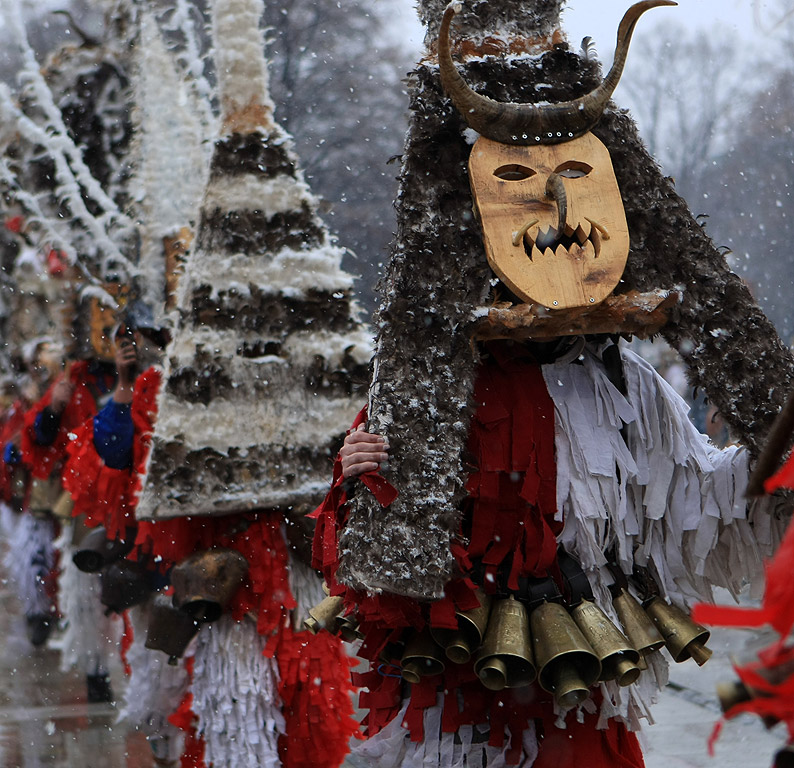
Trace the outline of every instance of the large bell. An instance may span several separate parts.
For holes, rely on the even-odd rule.
[[[152,590],[151,583],[151,575],[142,564],[126,560],[120,560],[103,567],[100,572],[101,586],[100,598],[101,602],[107,609],[108,614],[112,612],[120,613],[128,608],[145,602]]]
[[[700,667],[712,656],[712,651],[705,645],[710,636],[710,632],[704,627],[695,623],[687,614],[676,606],[668,603],[661,597],[653,597],[644,608],[654,622],[664,639],[665,644],[673,659],[677,664],[692,657]]]
[[[474,670],[486,688],[496,691],[506,688],[516,688],[530,685],[536,677],[536,668],[534,663],[527,610],[524,604],[511,597],[494,602],[483,642],[474,665]]]
[[[462,664],[468,662],[473,652],[480,646],[483,641],[488,623],[491,606],[491,596],[486,594],[482,589],[478,588],[475,593],[480,605],[477,608],[456,613],[458,624],[458,630],[439,628],[431,628],[431,633],[435,641],[444,648],[447,656],[453,663]]]
[[[601,674],[599,679],[604,681],[615,680],[622,688],[636,681],[641,671],[639,666],[640,656],[638,652],[598,605],[589,600],[583,600],[572,610],[571,615],[590,646],[595,652],[601,664]]]
[[[422,677],[426,677],[441,674],[445,668],[443,651],[433,640],[427,627],[420,632],[415,634],[407,643],[401,659],[401,672],[403,679],[411,683],[418,683]]]
[[[563,709],[569,709],[581,703],[589,697],[589,689],[598,679],[601,671],[599,659],[587,642],[581,631],[563,606],[557,603],[544,602],[531,613],[530,620],[535,660],[540,671],[538,677],[541,687],[554,695],[559,706]]]
[[[344,609],[344,598],[341,596],[326,596],[319,604],[308,611],[309,615],[304,621],[304,625],[306,629],[315,635],[324,629],[335,635],[338,629],[340,615]]]
[[[639,667],[643,669],[647,668],[645,657],[649,654],[660,649],[664,644],[664,640],[656,626],[647,613],[643,610],[641,605],[624,587],[613,597],[613,605],[623,628],[630,643],[640,654]]]
[[[150,606],[145,647],[149,649],[160,650],[169,656],[168,664],[177,664],[177,659],[181,658],[188,645],[197,632],[199,627],[198,623],[186,613],[175,607],[171,597],[159,593]]]
[[[102,567],[126,556],[133,549],[135,537],[134,529],[130,529],[129,534],[123,539],[108,539],[106,529],[100,526],[93,529],[85,535],[72,557],[74,563],[79,570],[88,573],[98,572]]]
[[[174,567],[171,573],[175,604],[198,622],[212,622],[219,618],[244,580],[249,568],[248,562],[244,556],[235,550],[223,548],[213,548],[189,556]]]

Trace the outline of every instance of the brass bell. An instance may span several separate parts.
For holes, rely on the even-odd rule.
[[[149,649],[162,651],[169,656],[168,663],[174,665],[183,654],[188,645],[197,632],[199,627],[198,623],[186,613],[175,607],[171,597],[159,593],[155,598],[150,607],[145,647]]]
[[[309,615],[304,621],[305,628],[316,636],[323,628],[335,635],[338,629],[339,617],[344,609],[344,598],[341,596],[327,596],[316,606],[309,610]]]
[[[553,694],[561,709],[569,709],[581,703],[589,697],[589,689],[598,679],[601,671],[599,659],[587,642],[581,631],[563,606],[557,603],[544,602],[531,613],[530,620],[535,659],[539,670],[539,683],[543,689]]]
[[[536,668],[534,663],[527,610],[524,604],[511,597],[495,601],[493,606],[483,642],[474,665],[474,670],[485,687],[491,690],[497,691],[507,688],[516,688],[530,685],[536,678]]]
[[[725,714],[738,704],[746,703],[754,698],[768,695],[749,687],[742,680],[737,680],[729,683],[725,682],[717,683],[716,690],[721,709],[721,711]],[[771,729],[779,722],[778,718],[772,715],[767,715],[761,717],[763,723],[767,729]]]
[[[676,606],[668,603],[662,597],[653,597],[644,608],[658,628],[673,659],[677,664],[692,657],[700,667],[712,656],[712,651],[705,645],[710,636],[710,632],[704,627],[695,623],[687,614]]]
[[[615,680],[619,686],[624,687],[636,681],[640,674],[640,654],[597,604],[589,600],[582,600],[571,612],[573,619],[598,657],[601,664],[601,674],[599,679],[604,681]]]
[[[102,567],[126,556],[133,548],[135,537],[134,529],[130,528],[124,539],[117,539],[111,540],[107,538],[106,528],[100,526],[93,529],[85,535],[72,557],[74,563],[79,570],[88,573],[98,572]]]
[[[445,668],[443,651],[433,640],[427,627],[420,632],[415,634],[407,643],[401,659],[401,672],[403,679],[413,684],[418,683],[422,677],[432,676],[442,673]]]
[[[348,615],[339,617],[338,623],[340,635],[345,642],[351,643],[364,638],[363,634],[359,629],[359,623],[356,617],[352,615]]]
[[[213,548],[189,556],[174,567],[171,573],[175,604],[198,622],[212,622],[219,618],[244,580],[249,568],[248,562],[244,556],[235,550],[223,548]]]
[[[121,613],[126,609],[144,602],[152,590],[151,585],[151,575],[142,564],[126,560],[120,560],[103,567],[100,573],[101,586],[100,601],[107,609],[106,614],[114,612]]]
[[[473,652],[482,644],[488,623],[491,606],[491,596],[486,594],[482,589],[478,588],[475,594],[479,602],[478,608],[457,612],[458,629],[431,628],[431,634],[436,642],[444,648],[446,655],[453,663],[462,664],[468,662]]]
[[[647,668],[646,656],[660,649],[664,644],[664,640],[650,617],[642,608],[641,604],[625,588],[621,588],[619,592],[613,597],[613,605],[623,628],[630,643],[639,653],[640,657],[638,664],[641,670]]]

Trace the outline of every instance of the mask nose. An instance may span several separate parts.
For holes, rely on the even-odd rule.
[[[561,176],[554,171],[548,177],[545,190],[546,197],[551,199],[556,203],[558,211],[558,220],[556,228],[559,237],[564,233],[565,225],[567,218],[567,193]]]

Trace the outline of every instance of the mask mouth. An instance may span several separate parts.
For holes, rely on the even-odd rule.
[[[538,228],[530,227],[524,233],[522,240],[524,250],[529,259],[533,261],[539,259],[542,255],[548,258],[570,256],[596,258],[600,255],[602,239],[607,239],[602,235],[607,231],[600,225],[587,219],[575,228],[568,226],[561,232],[555,227]]]

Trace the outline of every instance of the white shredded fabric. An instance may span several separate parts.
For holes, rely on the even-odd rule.
[[[303,630],[303,621],[308,617],[310,609],[318,605],[325,597],[322,587],[322,580],[316,572],[297,557],[290,553],[289,560],[288,575],[290,589],[296,601],[296,607],[292,612],[293,627],[297,630]]]
[[[367,740],[354,742],[346,762],[354,768],[469,768],[503,768],[507,767],[506,756],[510,743],[509,727],[505,729],[505,743],[503,747],[488,746],[488,726],[463,726],[455,733],[443,733],[441,729],[444,695],[439,693],[436,705],[424,711],[424,726],[425,738],[420,742],[412,742],[402,723],[408,705],[408,701],[393,720],[375,736]],[[538,745],[534,724],[530,723],[522,737],[523,748],[517,768],[530,768],[537,757]]]
[[[277,744],[278,737],[286,731],[278,691],[278,672],[276,662],[262,653],[266,640],[257,633],[256,624],[249,620],[237,622],[227,613],[217,621],[202,627],[196,641],[194,672],[191,688],[194,697],[193,708],[199,719],[198,731],[203,735],[206,745],[205,762],[215,768],[239,768],[243,766],[256,766],[260,768],[280,768]]]
[[[46,593],[44,580],[54,566],[55,550],[54,542],[55,534],[55,521],[48,517],[35,516],[29,513],[20,514],[12,529],[4,559],[5,568],[16,589],[17,596],[23,606],[26,616],[49,614],[52,609],[52,600]]]
[[[175,665],[169,665],[167,655],[161,651],[146,649],[145,644],[149,614],[148,605],[132,607],[128,613],[133,629],[133,641],[126,658],[132,670],[124,694],[124,703],[118,719],[143,732],[149,743],[155,758],[166,761],[178,761],[184,746],[184,736],[181,730],[169,723],[167,719],[179,706],[187,689],[189,680],[183,659]]]
[[[558,542],[580,563],[587,574],[598,604],[617,622],[607,586],[613,581],[604,552],[614,545],[622,571],[631,574],[634,563],[651,569],[664,595],[683,608],[694,600],[712,600],[712,587],[725,586],[735,597],[747,579],[763,579],[763,556],[772,552],[761,546],[750,524],[744,495],[748,476],[747,451],[734,446],[719,450],[688,419],[688,406],[649,364],[626,348],[621,350],[627,393],[626,398],[609,380],[597,353],[601,350],[588,345],[578,363],[543,365],[544,380],[555,407],[555,433],[558,513],[566,522]],[[602,685],[604,696],[600,725],[605,728],[608,717],[619,717],[633,730],[638,730],[640,717],[650,718],[649,706],[667,680],[666,662],[657,657],[635,685],[620,689],[614,682]],[[764,537],[768,546],[777,538],[768,532]]]
[[[58,581],[59,607],[66,621],[64,632],[61,639],[61,670],[65,672],[77,667],[88,675],[103,675],[108,673],[108,658],[115,650],[120,640],[120,630],[111,617],[105,615],[105,610],[100,601],[101,588],[100,577],[96,574],[82,572],[73,564],[72,557],[75,548],[68,542],[71,537],[71,526],[64,523],[63,532],[57,543],[62,553],[61,568]]]

